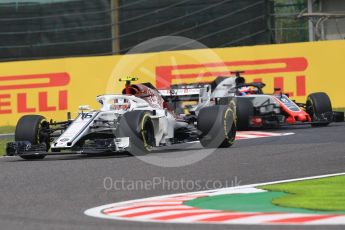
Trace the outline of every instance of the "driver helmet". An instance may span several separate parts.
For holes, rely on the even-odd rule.
[[[239,88],[239,91],[240,95],[245,95],[253,93],[252,92],[252,88],[248,86],[244,86],[244,87]]]

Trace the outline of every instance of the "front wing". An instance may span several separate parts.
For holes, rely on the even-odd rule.
[[[107,139],[99,139],[90,141],[82,146],[76,146],[72,148],[60,149],[52,148],[51,152],[47,151],[47,145],[43,143],[41,144],[33,144],[27,141],[21,141],[11,142],[7,143],[6,150],[6,154],[9,156],[39,155],[57,155],[80,154],[86,154],[107,153],[124,152],[129,151],[130,145],[130,141],[128,136],[123,138]]]

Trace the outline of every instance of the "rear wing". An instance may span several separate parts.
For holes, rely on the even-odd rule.
[[[211,86],[207,84],[194,84],[192,85],[173,85],[170,89],[166,89],[158,90],[162,96],[164,98],[168,100],[169,101],[175,102],[180,101],[200,101],[200,98],[210,97],[211,91]]]

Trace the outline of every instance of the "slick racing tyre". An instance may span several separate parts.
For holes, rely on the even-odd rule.
[[[236,111],[237,123],[237,130],[248,130],[250,127],[250,120],[251,118],[254,114],[254,108],[252,103],[248,98],[242,97],[237,97]]]
[[[312,125],[314,126],[326,126],[330,124],[333,120],[333,116],[332,107],[330,99],[326,93],[320,92],[318,93],[314,93],[309,95],[307,99],[306,106],[306,111],[311,117],[313,122],[316,122]]]
[[[236,132],[236,124],[234,118],[234,112],[229,106],[221,105],[214,106],[206,107],[200,110],[197,120],[197,129],[200,131],[199,138],[201,145],[206,148],[227,148],[232,146],[235,140]]]
[[[37,144],[41,144],[43,143],[47,145],[47,152],[49,149],[49,138],[45,137],[40,131],[41,131],[42,127],[48,126],[50,125],[46,122],[44,117],[39,115],[26,115],[22,117],[21,117],[18,122],[15,131],[15,141],[28,141],[33,145]],[[22,158],[26,160],[38,160],[42,159],[46,156],[44,155],[26,155],[24,156],[18,155]]]
[[[121,118],[120,123],[118,128],[117,137],[129,137],[130,146],[129,147],[129,154],[136,156],[140,156],[145,155],[152,151],[153,146],[155,146],[155,142],[154,127],[152,122],[150,116],[149,112],[145,111],[132,111],[124,114]]]

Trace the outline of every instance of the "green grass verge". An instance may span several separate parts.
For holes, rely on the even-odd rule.
[[[285,192],[289,194],[272,200],[272,203],[279,206],[291,208],[300,208],[323,211],[345,211],[345,176],[339,176],[337,177],[332,177],[320,179],[310,180],[295,182],[263,186],[259,187],[259,188],[271,191],[278,192]]]
[[[1,126],[0,129],[0,134],[14,133],[15,129],[15,126]]]
[[[7,138],[5,139],[0,139],[0,156],[6,155],[5,154],[6,143],[9,142],[13,141],[13,139]]]
[[[6,153],[5,152],[6,143],[9,142],[13,141],[13,139],[11,138],[0,138],[0,156],[2,156]],[[14,133],[15,130],[15,126],[1,126],[0,129],[0,134],[3,134]]]
[[[184,202],[185,205],[197,208],[204,209],[220,210],[238,212],[254,212],[277,213],[300,213],[323,214],[329,214],[338,213],[345,214],[345,212],[339,212],[331,211],[333,212],[318,211],[306,209],[298,208],[290,208],[279,206],[272,204],[273,199],[282,197],[288,195],[283,192],[257,192],[259,193],[237,194],[230,194],[211,196],[198,198]]]

